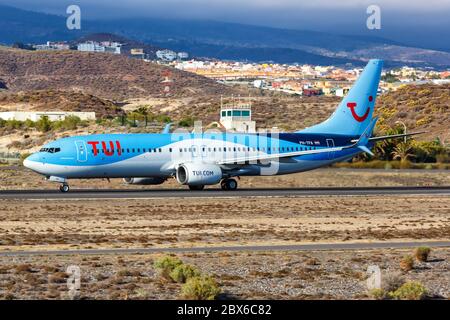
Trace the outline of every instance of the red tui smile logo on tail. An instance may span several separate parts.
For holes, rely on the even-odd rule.
[[[362,122],[367,119],[368,116],[370,112],[370,107],[369,105],[363,116],[360,116],[356,113],[355,109],[357,105],[357,103],[353,102],[349,102],[348,101],[347,106],[351,111],[353,117],[356,121],[361,122]],[[373,97],[371,96],[369,96],[369,102],[371,102],[373,101]]]

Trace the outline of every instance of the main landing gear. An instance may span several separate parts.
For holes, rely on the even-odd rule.
[[[68,184],[64,183],[65,184],[60,185],[59,190],[64,193],[65,193],[69,192],[70,188]]]
[[[231,178],[229,179],[225,179],[221,181],[221,186],[222,190],[232,191],[237,189],[238,184],[236,180]]]

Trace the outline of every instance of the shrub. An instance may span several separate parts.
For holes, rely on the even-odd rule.
[[[374,288],[376,289],[371,289],[369,292],[369,296],[373,298],[374,299],[378,300],[382,300],[386,298],[387,297],[387,293],[382,289],[380,289]]]
[[[403,257],[403,258],[400,262],[400,268],[404,271],[406,272],[412,270],[414,267],[414,260],[412,256],[411,255],[407,255]]]
[[[37,121],[35,125],[38,130],[42,132],[47,132],[51,130],[51,123],[49,120],[48,116],[43,116]]]
[[[426,297],[427,293],[427,291],[425,287],[419,282],[412,281],[404,284],[399,288],[395,291],[390,294],[391,297],[395,299],[404,300],[420,300]]]
[[[220,290],[216,282],[213,278],[207,276],[197,277],[189,278],[186,282],[182,287],[182,297],[186,299],[197,300],[212,300],[216,298],[219,294]]]
[[[421,262],[426,262],[428,259],[429,253],[430,255],[431,249],[428,247],[419,247],[415,250],[414,254],[417,260]]]
[[[194,266],[182,264],[175,267],[175,269],[170,272],[170,278],[174,281],[180,283],[184,283],[189,279],[191,278],[200,276],[200,272]]]
[[[190,127],[194,126],[195,119],[194,119],[191,117],[186,117],[182,119],[181,119],[178,124],[181,127]]]
[[[171,279],[170,274],[175,268],[183,264],[181,260],[179,258],[175,257],[166,256],[159,259],[154,262],[154,268],[158,270],[160,275],[165,278],[167,279]]]
[[[405,282],[404,278],[402,277],[400,273],[392,273],[394,274],[389,274],[385,275],[382,279],[382,289],[386,292],[391,292],[395,291],[402,286]]]

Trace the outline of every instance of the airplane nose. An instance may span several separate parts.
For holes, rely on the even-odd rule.
[[[30,169],[36,171],[39,165],[39,156],[35,154],[33,154],[24,159],[23,164],[25,167]]]

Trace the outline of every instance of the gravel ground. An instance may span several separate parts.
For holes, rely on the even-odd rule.
[[[269,252],[249,253],[245,252],[188,254],[178,255],[184,262],[197,266],[204,274],[212,275],[220,285],[222,292],[220,298],[265,299],[369,299],[366,284],[366,270],[369,265],[378,265],[382,271],[382,277],[389,273],[400,273],[399,263],[401,258],[413,250],[387,250],[347,251],[289,252]],[[168,282],[160,277],[153,268],[153,261],[162,255],[146,254],[142,255],[62,256],[44,256],[5,258],[0,258],[0,298],[5,299],[68,299],[65,270],[70,265],[78,265],[81,270],[81,299],[179,299],[181,284]],[[448,299],[450,295],[450,248],[440,248],[432,251],[428,262],[416,263],[414,269],[400,276],[406,281],[419,281],[424,284],[428,291],[428,298]]]

